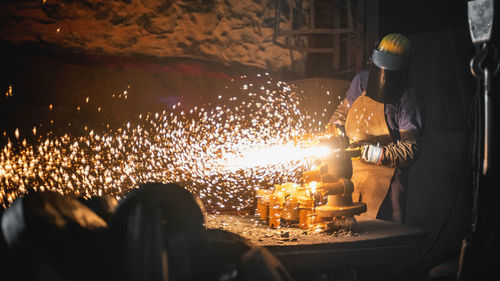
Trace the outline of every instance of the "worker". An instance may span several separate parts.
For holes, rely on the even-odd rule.
[[[329,123],[329,128],[339,125],[344,125],[345,133],[350,140],[351,147],[359,147],[362,153],[361,159],[353,159],[353,175],[352,180],[355,186],[354,199],[367,203],[367,217],[392,221],[398,223],[405,223],[406,217],[409,167],[414,163],[421,149],[421,139],[424,119],[422,98],[415,87],[410,86],[409,79],[409,61],[411,49],[411,44],[408,38],[400,34],[387,34],[374,50],[369,63],[369,70],[362,71],[354,77],[344,99],[334,112]]]

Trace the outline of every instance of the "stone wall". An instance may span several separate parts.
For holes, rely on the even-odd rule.
[[[17,44],[22,43],[39,43],[58,46],[79,53],[103,55],[128,56],[181,57],[221,62],[227,65],[235,63],[273,70],[286,70],[292,65],[290,51],[273,44],[275,1],[267,0],[242,1],[238,0],[119,0],[109,1],[87,0],[40,0],[38,1],[15,1],[0,4],[0,41]],[[303,61],[304,56],[294,51],[293,56],[296,61]]]

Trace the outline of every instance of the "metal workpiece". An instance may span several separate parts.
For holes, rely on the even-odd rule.
[[[322,192],[326,195],[343,195],[347,196],[352,194],[354,190],[354,187],[352,181],[348,179],[344,178],[341,178],[334,182],[323,182],[319,183],[317,187],[317,191]]]
[[[367,208],[366,204],[361,202],[353,202],[352,195],[354,188],[352,181],[348,179],[342,178],[333,183],[321,183],[318,187],[319,192],[323,192],[328,196],[326,205],[316,206],[315,211],[320,218],[329,218],[351,216],[358,215],[364,212],[366,212]]]
[[[350,179],[352,175],[352,161],[350,156],[359,154],[358,150],[353,150],[348,153],[344,153],[348,148],[343,135],[331,138],[322,143],[337,148],[337,153],[321,160],[315,168],[303,174],[303,184],[289,183],[274,186],[273,190],[257,190],[257,212],[261,220],[266,221],[270,228],[277,228],[286,225],[294,225],[307,230],[330,232],[341,229],[349,231],[354,229],[357,224],[354,215],[359,215],[367,211],[367,203],[359,202],[353,202],[352,195],[355,190],[353,183]],[[339,155],[349,155],[346,157],[339,157]]]
[[[332,218],[350,216],[359,215],[367,211],[367,205],[362,202],[355,202],[351,204],[347,204],[343,206],[335,204],[336,200],[332,200],[331,201],[329,197],[328,204],[316,207],[315,211],[320,218]],[[334,197],[340,197],[338,196],[331,196]],[[351,196],[348,197],[351,198]]]

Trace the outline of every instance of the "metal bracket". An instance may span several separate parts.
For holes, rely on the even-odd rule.
[[[474,0],[469,2],[468,3],[468,15],[469,29],[471,36],[473,44],[483,43],[491,40],[493,21],[494,13],[494,0]]]

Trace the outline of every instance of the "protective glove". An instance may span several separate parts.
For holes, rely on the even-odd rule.
[[[364,145],[362,151],[362,156],[361,158],[366,162],[374,164],[381,164],[383,156],[383,147],[372,145]]]

